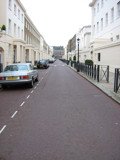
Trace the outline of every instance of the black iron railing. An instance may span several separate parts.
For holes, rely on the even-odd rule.
[[[0,72],[4,71],[3,70],[3,65],[4,64],[0,63]]]
[[[116,68],[115,70],[114,77],[114,92],[117,93],[120,87],[120,68]]]

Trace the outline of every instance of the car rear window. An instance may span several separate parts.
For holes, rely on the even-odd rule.
[[[40,61],[40,64],[44,64],[46,62],[44,61]]]
[[[7,71],[17,71],[24,70],[28,70],[28,66],[26,65],[9,65],[8,67],[7,65],[4,71],[6,72]]]

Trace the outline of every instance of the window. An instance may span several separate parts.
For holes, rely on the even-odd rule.
[[[119,40],[119,35],[117,35],[116,38],[116,40]]]
[[[23,30],[21,30],[21,37],[23,40]]]
[[[96,14],[96,8],[94,8],[94,17]]]
[[[120,16],[120,0],[117,4],[117,14],[119,18]]]
[[[20,27],[18,27],[18,38],[20,38]]]
[[[9,9],[13,8],[12,7],[12,3],[11,0],[9,0]]]
[[[14,37],[16,37],[16,24],[14,24]]]
[[[21,20],[23,23],[23,14],[21,14]]]
[[[8,34],[11,35],[11,20],[9,18],[8,23]]]
[[[94,24],[94,29],[93,34],[95,34],[95,26]]]
[[[111,22],[115,21],[114,20],[114,8],[112,8],[111,11]]]
[[[101,59],[101,53],[98,53],[98,61],[102,60]]]
[[[99,32],[99,22],[97,22],[97,32]]]
[[[102,8],[104,4],[104,0],[101,0],[101,8]]]
[[[27,20],[25,24],[25,25],[27,29]]]
[[[18,8],[18,19],[20,19],[20,10]]]
[[[25,31],[25,42],[27,39],[27,35]]]
[[[14,3],[14,15],[16,15],[16,5]]]
[[[111,37],[110,39],[111,43],[113,41],[113,37]]]
[[[10,59],[11,55],[11,44],[9,44],[9,55],[8,55]]]
[[[97,12],[99,12],[99,2],[97,5]]]
[[[103,18],[101,18],[101,30],[103,30]]]
[[[108,26],[108,13],[106,13],[105,18],[105,25]]]

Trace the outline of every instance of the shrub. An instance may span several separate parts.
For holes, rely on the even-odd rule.
[[[1,30],[6,30],[6,26],[4,25],[3,24]]]
[[[93,61],[88,59],[89,60],[85,60],[85,65],[93,65]]]
[[[73,61],[76,61],[76,56],[74,56],[73,59]]]

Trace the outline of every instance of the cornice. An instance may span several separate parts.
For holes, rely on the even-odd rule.
[[[24,12],[26,12],[26,10],[20,0],[16,0],[16,2],[20,5]]]
[[[111,42],[107,44],[99,46],[96,46],[94,49],[94,51],[101,50],[99,49],[104,49],[117,46],[120,46],[120,41],[116,42]]]

